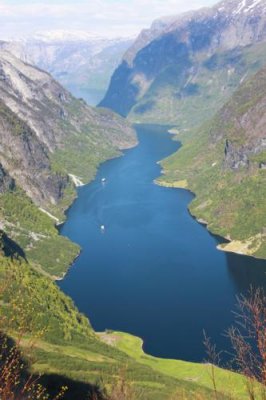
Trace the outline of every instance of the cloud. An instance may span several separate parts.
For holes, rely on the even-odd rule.
[[[136,34],[143,28],[148,27],[153,20],[161,16],[177,14],[189,10],[212,4],[216,1],[214,0],[189,0],[187,3],[182,0],[70,0],[48,0],[44,1],[38,0],[4,0],[0,1],[0,35],[27,35],[41,29],[70,29],[93,30],[97,34],[113,36],[126,36]]]

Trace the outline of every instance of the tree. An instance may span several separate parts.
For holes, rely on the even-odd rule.
[[[255,290],[251,287],[247,296],[242,295],[237,298],[237,311],[234,312],[236,324],[228,330],[228,335],[231,341],[234,353],[233,362],[239,372],[247,377],[247,384],[250,397],[252,399],[260,398],[266,400],[266,295],[263,289],[261,288]],[[260,383],[259,387],[256,382]]]

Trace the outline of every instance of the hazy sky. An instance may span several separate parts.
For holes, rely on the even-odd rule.
[[[135,35],[142,29],[149,26],[153,20],[161,16],[175,14],[192,9],[198,8],[216,3],[216,0],[103,0],[0,0],[0,39],[3,38],[30,35],[35,32],[59,29],[62,30],[83,30],[92,32],[104,36],[131,36]]]

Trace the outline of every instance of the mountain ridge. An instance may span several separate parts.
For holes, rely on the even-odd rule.
[[[139,392],[143,400],[160,400],[180,396],[194,399],[196,395],[208,400],[216,396],[223,398],[234,397],[241,399],[248,398],[242,376],[216,368],[208,364],[194,364],[172,360],[162,360],[146,355],[141,351],[142,341],[129,335],[113,332],[95,333],[86,317],[78,312],[70,298],[63,294],[52,280],[63,276],[67,267],[78,253],[80,249],[58,234],[54,221],[64,219],[64,212],[75,196],[74,182],[85,183],[92,179],[99,163],[120,154],[119,150],[136,145],[136,138],[130,126],[123,120],[109,111],[101,109],[95,110],[73,97],[46,73],[22,62],[8,53],[0,51],[0,276],[2,282],[11,282],[6,293],[0,292],[0,303],[5,315],[15,312],[4,327],[6,333],[16,340],[17,328],[24,319],[34,327],[33,332],[28,332],[21,344],[24,355],[29,355],[34,337],[34,358],[30,372],[45,374],[44,379],[69,385],[68,399],[87,396],[92,385],[97,387],[98,378],[104,376],[108,388],[117,378],[122,370]],[[180,180],[195,191],[197,197],[191,206],[192,213],[198,218],[206,218],[212,231],[241,241],[252,238],[247,247],[253,255],[264,256],[266,249],[261,240],[264,236],[265,209],[257,206],[254,214],[254,200],[265,200],[265,170],[264,137],[266,78],[265,69],[252,80],[246,80],[231,102],[227,103],[211,122],[207,122],[198,130],[186,132],[182,138],[184,143],[182,149],[163,163],[165,175],[159,182],[175,186],[180,185]],[[209,71],[212,75],[225,60],[224,52],[221,58],[217,57],[207,59]],[[183,85],[181,92],[183,97],[197,93],[197,84],[191,80],[189,85]],[[242,231],[232,225],[234,212],[237,222],[242,221],[247,211],[252,213],[252,225],[249,214],[244,222]],[[213,389],[209,373],[215,374],[217,386]],[[227,57],[236,57],[238,63],[239,51],[227,52]],[[176,42],[172,37],[170,49],[175,57]],[[215,196],[227,200],[224,208]],[[245,49],[245,56],[254,56],[251,50]],[[182,55],[187,56],[186,48],[181,46]],[[190,68],[190,61],[187,57],[185,68]],[[245,188],[254,195],[247,198]],[[240,78],[247,73],[241,69]],[[256,114],[256,123],[251,119]],[[45,332],[40,338],[40,330]],[[260,184],[263,190],[258,192]],[[103,396],[97,393],[99,400]],[[250,95],[246,97],[246,89]],[[240,191],[233,190],[240,187]]]
[[[265,124],[266,116],[265,112],[266,98],[266,66],[258,73],[242,84],[232,97],[210,121],[205,122],[202,126],[182,135],[183,147],[175,154],[162,162],[164,174],[157,182],[167,186],[185,187],[191,190],[197,195],[188,208],[197,219],[206,223],[210,231],[229,240],[229,244],[220,244],[219,249],[266,259],[266,218],[265,202],[266,174],[266,139]]]
[[[65,87],[77,97],[82,97],[92,105],[98,102],[92,99],[94,95],[100,101],[107,87],[112,73],[118,64],[122,55],[132,42],[132,38],[114,38],[94,37],[86,32],[72,31],[63,31],[58,30],[54,31],[41,32],[29,38],[19,38],[8,41],[2,41],[0,47],[10,52],[23,61],[47,71]]]
[[[54,277],[60,277],[67,269],[79,252],[78,246],[58,234],[54,224],[64,220],[65,212],[76,196],[75,187],[78,182],[84,184],[89,182],[95,175],[99,163],[118,155],[120,150],[134,146],[137,142],[135,133],[128,123],[108,110],[94,109],[82,101],[76,99],[47,73],[20,60],[6,50],[0,49],[0,192],[0,209],[1,227],[25,252],[26,256],[47,273]]]
[[[150,30],[143,31],[133,45],[127,52],[118,68],[114,73],[107,93],[100,106],[108,107],[135,122],[151,122],[180,125],[180,129],[190,128],[190,117],[196,109],[197,101],[206,102],[206,114],[209,107],[215,114],[238,86],[241,80],[254,73],[265,64],[265,49],[266,31],[265,27],[266,13],[265,1],[248,0],[244,3],[238,0],[220,2],[212,8],[205,8],[180,15],[161,25],[157,21]],[[195,124],[203,122],[200,114],[195,116]],[[215,58],[221,62],[214,67]]]
[[[75,99],[46,73],[23,62],[5,51],[0,51],[0,274],[1,282],[8,282],[0,296],[0,301],[5,323],[0,329],[11,339],[17,341],[18,326],[25,334],[19,344],[24,358],[23,365],[29,368],[28,374],[42,374],[41,382],[53,391],[63,385],[69,386],[64,398],[69,399],[88,395],[94,389],[93,398],[102,399],[103,395],[97,383],[100,375],[104,375],[108,386],[117,379],[122,368],[127,365],[127,375],[144,400],[168,398],[178,389],[192,396],[199,393],[207,399],[212,397],[213,393],[205,366],[178,361],[148,358],[143,362],[141,352],[133,355],[139,339],[120,333],[116,335],[119,343],[109,344],[115,333],[95,334],[88,319],[78,312],[71,299],[62,293],[52,280],[63,276],[68,266],[79,251],[78,247],[65,238],[58,235],[54,220],[47,210],[60,217],[75,195],[70,173],[75,173],[86,182],[92,178],[99,163],[118,155],[120,149],[136,145],[136,136],[129,124],[108,110],[94,110],[81,101]],[[229,372],[217,369],[219,380],[234,381],[241,396],[240,377]],[[56,185],[52,178],[57,178],[63,192],[61,196],[52,196]],[[185,370],[192,368],[189,374],[193,379],[200,374],[200,382],[187,382]],[[52,192],[45,183],[45,179],[51,180]],[[40,210],[41,205],[46,206],[46,210]],[[123,349],[126,343],[127,351]]]

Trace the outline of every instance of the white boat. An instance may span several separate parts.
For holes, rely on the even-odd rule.
[[[106,181],[106,178],[102,178],[101,181],[103,183],[107,182]]]
[[[103,225],[101,225],[101,230],[102,232],[105,231],[105,226]]]

